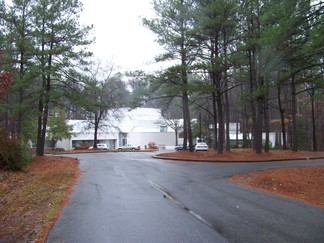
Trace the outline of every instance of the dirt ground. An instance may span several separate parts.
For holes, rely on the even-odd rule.
[[[80,173],[77,160],[65,157],[59,157],[45,156],[43,157],[37,157],[29,166],[26,172],[10,172],[0,171],[0,242],[44,242],[48,233],[59,214],[62,207],[67,203],[68,196]],[[324,207],[324,166],[316,166],[312,167],[290,168],[253,172],[246,174],[232,176],[229,180],[247,186],[303,201],[320,207]],[[184,151],[173,153],[162,154],[163,156],[171,158],[182,158],[207,161],[234,161],[238,162],[249,161],[261,161],[300,158],[307,158],[324,157],[324,152],[319,153],[303,152],[279,151],[257,155],[251,150],[235,150],[219,155],[213,151],[194,153]]]

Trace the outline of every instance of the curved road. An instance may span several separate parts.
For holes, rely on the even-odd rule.
[[[70,155],[79,159],[81,168],[83,172],[70,197],[70,202],[62,211],[57,221],[48,236],[47,242],[99,242],[137,242],[141,243],[150,242],[165,242],[170,243],[195,242],[324,242],[324,209],[290,199],[244,187],[228,181],[226,177],[239,173],[278,167],[287,167],[309,165],[324,165],[324,160],[298,161],[255,163],[202,163],[161,160],[150,158],[155,153],[124,152],[126,153],[103,153]]]

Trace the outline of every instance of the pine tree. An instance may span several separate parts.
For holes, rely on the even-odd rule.
[[[69,67],[72,67],[73,63],[82,61],[82,59],[87,57],[88,53],[84,52],[84,48],[92,42],[87,39],[91,27],[80,27],[78,20],[80,11],[82,10],[82,4],[76,0],[64,0],[60,1],[48,0],[38,0],[34,8],[35,24],[36,22],[35,31],[38,63],[41,80],[39,95],[39,99],[38,112],[39,110],[38,124],[37,155],[43,156],[44,152],[45,138],[51,99],[52,95],[55,90],[53,86],[53,80],[61,81],[63,72]]]
[[[144,24],[153,32],[157,35],[157,40],[160,45],[164,47],[166,53],[158,58],[160,60],[170,60],[175,61],[178,63],[168,70],[169,73],[173,72],[172,76],[177,77],[178,81],[181,85],[182,90],[181,91],[184,125],[183,129],[184,131],[184,149],[187,149],[187,143],[188,141],[190,151],[193,151],[193,141],[191,127],[191,119],[189,105],[189,93],[190,91],[188,79],[188,73],[191,65],[195,58],[194,51],[196,47],[192,32],[194,17],[192,10],[196,2],[192,0],[178,0],[174,1],[166,0],[154,0],[153,5],[156,13],[158,17],[151,20],[147,19],[143,19]]]
[[[33,113],[27,112],[32,110],[33,99],[30,99],[34,83],[33,80],[36,77],[33,75],[34,57],[33,34],[33,21],[32,8],[34,1],[32,0],[13,0],[11,5],[8,7],[3,4],[0,12],[3,21],[4,37],[4,47],[6,59],[3,59],[4,67],[13,74],[14,81],[7,104],[7,109],[10,110],[12,126],[8,130],[13,134],[22,139],[26,140],[23,127],[24,121],[29,119],[28,116]]]

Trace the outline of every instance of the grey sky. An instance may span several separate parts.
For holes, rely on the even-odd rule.
[[[118,67],[123,70],[132,70],[139,69],[152,70],[157,65],[152,65],[154,58],[160,51],[158,44],[154,42],[155,36],[150,30],[142,26],[141,17],[153,17],[153,11],[149,0],[82,0],[84,6],[84,10],[81,18],[81,22],[88,25],[93,24],[95,27],[94,34],[97,42],[90,49],[94,52],[95,56],[105,61],[113,62]]]

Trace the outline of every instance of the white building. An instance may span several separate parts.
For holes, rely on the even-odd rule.
[[[103,143],[107,144],[109,149],[115,149],[128,143],[136,145],[140,145],[143,150],[151,142],[152,142],[161,147],[175,146],[175,133],[173,129],[165,124],[161,115],[160,110],[152,108],[139,108],[131,110],[124,108],[119,110],[117,115],[116,111],[109,119],[102,121],[102,125],[98,132],[98,143]],[[75,146],[84,145],[92,145],[94,137],[94,129],[88,121],[76,120],[69,120],[68,124],[73,126],[72,137],[68,140],[59,141],[57,144],[57,148],[63,148],[69,150],[75,148]]]

